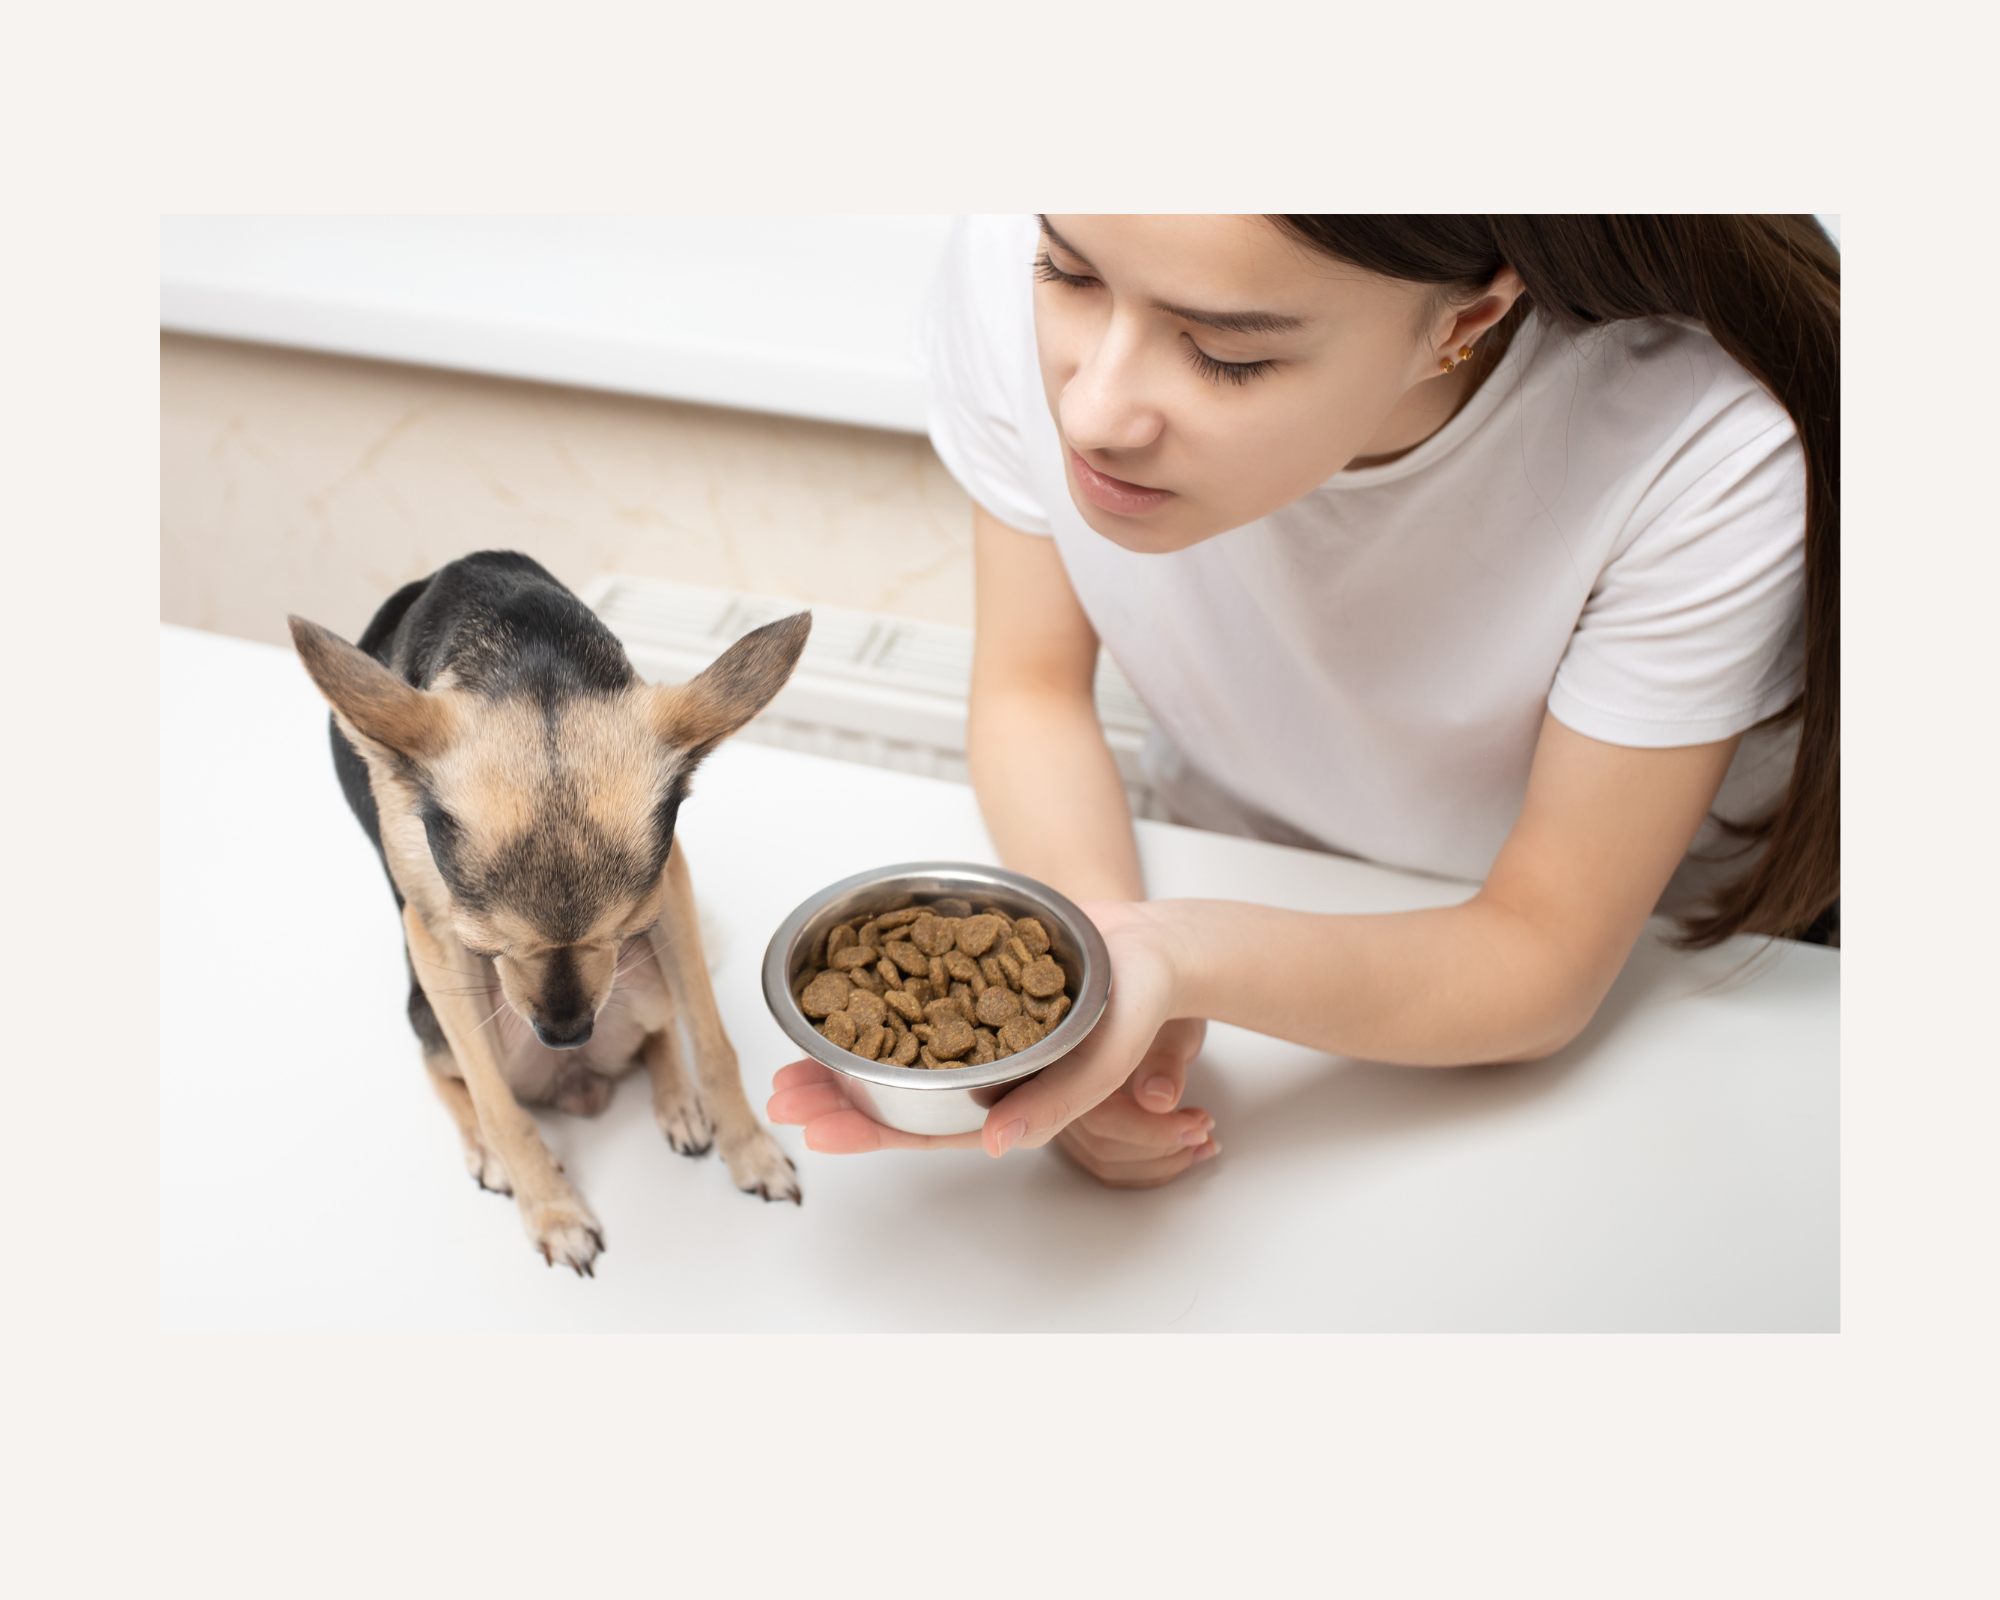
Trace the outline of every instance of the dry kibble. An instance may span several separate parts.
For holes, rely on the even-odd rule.
[[[1059,994],[1051,999],[1028,998],[1021,1003],[1025,1013],[1046,1028],[1052,1029],[1071,1008],[1072,1003],[1066,994]],[[850,1000],[850,1011],[854,1004]]]
[[[1066,970],[1052,958],[1048,929],[1038,917],[1011,919],[1001,910],[947,895],[924,906],[907,895],[877,913],[862,913],[831,929],[793,985],[794,997],[827,1040],[864,1059],[935,1068],[992,1062],[1027,1050],[1046,1036],[1072,1009]]]
[[[852,987],[844,976],[836,972],[826,971],[816,976],[805,988],[800,998],[801,1008],[808,1016],[822,1018],[845,1007]]]
[[[953,1060],[970,1052],[976,1043],[973,1027],[967,1020],[954,1011],[934,1025],[932,1037],[928,1042],[931,1053],[941,1060]]]
[[[1023,970],[1021,982],[1022,993],[1035,998],[1046,999],[1062,992],[1066,986],[1066,976],[1061,966],[1045,954],[1037,958]]]
[[[1004,931],[1002,920],[990,914],[984,913],[961,920],[958,926],[956,938],[958,949],[969,957],[976,958],[987,954]]]
[[[1024,1015],[1017,1015],[1000,1026],[995,1032],[998,1043],[1005,1046],[1008,1054],[1016,1053],[1025,1050],[1038,1041],[1041,1036],[1037,1024]]]
[[[974,1007],[976,1020],[990,1027],[997,1028],[1022,1011],[1022,1001],[1012,991],[1003,985],[993,985],[977,1000]]]

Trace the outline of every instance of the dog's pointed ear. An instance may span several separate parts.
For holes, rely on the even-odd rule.
[[[364,736],[400,754],[419,759],[440,750],[450,737],[452,721],[446,702],[409,685],[374,658],[320,626],[295,615],[287,617],[295,647],[309,675],[333,707]]]
[[[733,733],[762,711],[789,679],[800,658],[812,624],[809,610],[766,625],[743,636],[698,676],[680,687],[660,686],[653,689],[655,724],[664,742],[700,754]]]

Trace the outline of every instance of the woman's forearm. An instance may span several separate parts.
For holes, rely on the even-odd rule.
[[[1128,800],[1093,705],[1086,697],[1028,689],[974,694],[968,729],[968,764],[984,818],[1003,863],[1051,885],[1075,900],[1139,900],[1144,891]]]
[[[1315,915],[1224,901],[1160,901],[1149,907],[1167,940],[1177,978],[1177,1009],[1339,1054],[1409,1065],[1444,1066],[1535,1058],[1562,1046],[1587,1023],[1618,964],[1581,966],[1570,952],[1509,908],[1476,898],[1458,907],[1385,915]]]

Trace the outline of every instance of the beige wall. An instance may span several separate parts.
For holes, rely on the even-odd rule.
[[[162,475],[162,616],[167,621],[283,644],[285,613],[296,610],[352,638],[395,588],[474,548],[524,550],[572,586],[608,569],[971,625],[970,503],[920,437],[165,334],[161,347]]]

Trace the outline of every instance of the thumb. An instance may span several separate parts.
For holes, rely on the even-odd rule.
[[[1146,1110],[1157,1113],[1169,1112],[1177,1106],[1184,1091],[1188,1066],[1198,1052],[1205,1037],[1206,1021],[1184,1018],[1171,1020],[1163,1025],[1126,1084],[1135,1101]]]

